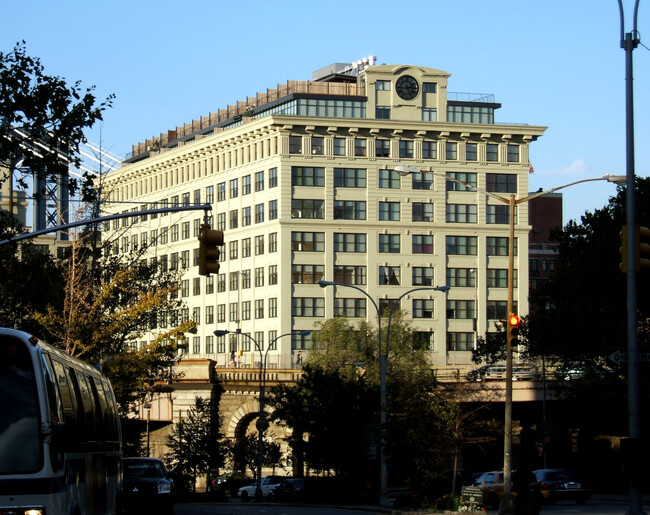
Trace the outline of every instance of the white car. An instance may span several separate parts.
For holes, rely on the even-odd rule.
[[[270,493],[287,477],[281,476],[268,476],[261,479],[261,490],[263,498],[268,498]],[[257,480],[251,484],[251,485],[239,488],[237,495],[239,497],[245,502],[255,497],[257,489]]]

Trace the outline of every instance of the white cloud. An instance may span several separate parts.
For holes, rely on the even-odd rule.
[[[563,168],[555,169],[550,169],[540,170],[538,174],[545,176],[568,176],[585,175],[592,169],[585,163],[584,159],[578,159],[567,166]]]

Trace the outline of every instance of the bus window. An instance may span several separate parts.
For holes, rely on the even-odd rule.
[[[25,343],[11,336],[3,335],[0,338],[0,414],[0,474],[12,474],[34,472],[42,468],[43,456],[39,428],[39,404],[32,360]]]
[[[97,441],[97,428],[95,418],[95,411],[94,400],[91,393],[87,378],[83,373],[76,371],[82,399],[83,407],[85,413],[88,430],[88,441]]]
[[[56,378],[51,360],[48,354],[44,353],[41,356],[43,366],[44,378],[46,386],[49,407],[50,409],[50,420],[52,424],[55,424],[63,421],[62,405],[58,389],[56,387]]]
[[[96,383],[93,377],[87,377],[94,406],[95,423],[97,428],[97,436],[99,441],[106,441],[105,433],[106,433],[105,421],[103,419],[102,415],[106,410],[105,398],[99,395]]]
[[[73,402],[75,407],[75,414],[76,424],[79,430],[80,436],[80,441],[85,444],[89,439],[89,433],[88,426],[82,400],[82,396],[78,379],[74,369],[66,366],[66,375],[72,388],[71,390]]]
[[[105,414],[107,437],[108,441],[116,442],[120,440],[118,426],[119,422],[117,416],[115,400],[111,389],[109,385],[106,381],[102,381],[103,397],[106,403],[107,407]]]
[[[63,407],[63,421],[65,424],[69,424],[73,426],[77,426],[75,414],[75,406],[72,397],[73,393],[69,382],[67,378],[63,364],[53,358],[53,364],[57,383]]]

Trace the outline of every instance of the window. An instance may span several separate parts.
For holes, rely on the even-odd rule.
[[[303,297],[292,297],[292,316],[297,317],[324,317],[325,313],[325,298]]]
[[[445,147],[445,155],[447,160],[457,160],[457,143],[455,142],[446,142]]]
[[[255,270],[255,287],[263,287],[264,285],[264,268],[262,267],[256,267]]]
[[[214,186],[207,186],[205,190],[206,198],[206,203],[210,203],[210,204],[214,203]]]
[[[413,152],[414,142],[411,140],[399,140],[399,158],[413,158]]]
[[[384,188],[399,189],[401,184],[400,183],[400,177],[399,173],[394,170],[380,169],[379,172],[379,188]]]
[[[292,154],[301,154],[302,152],[302,137],[300,136],[290,135],[289,138],[289,153]]]
[[[175,224],[171,226],[170,231],[171,237],[170,235],[171,242],[175,242],[179,240],[179,228],[178,224]]]
[[[243,301],[241,304],[241,319],[244,320],[250,320],[251,318],[251,301]]]
[[[323,155],[324,153],[324,138],[322,137],[312,136],[311,139],[311,154],[314,155]]]
[[[379,266],[379,285],[400,285],[400,266]]]
[[[451,223],[477,223],[477,206],[473,204],[446,204],[446,222]]]
[[[334,312],[335,316],[345,316],[349,318],[366,318],[366,298],[337,298],[334,299]]]
[[[200,352],[200,337],[193,337],[193,348],[192,350],[193,354],[199,354]]]
[[[242,289],[249,289],[251,285],[251,273],[250,269],[246,269],[241,271],[242,285]]]
[[[487,269],[487,287],[500,288],[508,288],[508,269]],[[517,288],[517,270],[513,270],[513,287]]]
[[[274,168],[269,169],[269,188],[273,188],[278,186],[278,171],[276,167],[272,167]]]
[[[334,233],[334,252],[353,252],[366,253],[366,233]]]
[[[492,192],[517,193],[517,174],[504,174],[486,173],[486,187],[487,191]]]
[[[433,286],[433,267],[412,267],[412,286]]]
[[[242,195],[247,195],[251,193],[251,175],[247,175],[242,178]]]
[[[184,278],[181,282],[181,296],[184,297],[188,297],[190,292],[189,280]]]
[[[379,234],[379,253],[400,253],[400,234]]]
[[[375,84],[375,87],[376,91],[390,91],[391,87],[391,81],[387,80],[377,80]]]
[[[242,258],[250,257],[251,253],[251,238],[246,238],[242,239]]]
[[[433,177],[430,173],[417,172],[412,174],[411,173],[412,181],[412,189],[419,190],[433,190]]]
[[[231,180],[230,181],[230,197],[231,199],[236,198],[238,197],[239,189],[239,185],[238,187],[239,182],[238,179],[233,179]]]
[[[366,169],[346,168],[334,168],[334,186],[337,187],[362,188],[366,188]]]
[[[437,159],[437,141],[422,141],[422,159]]]
[[[217,275],[217,293],[221,293],[226,291],[226,277],[225,273],[222,273]]]
[[[236,272],[230,272],[229,277],[229,287],[230,291],[235,291],[239,289],[239,272],[235,271]]]
[[[271,285],[277,285],[278,281],[278,276],[277,265],[269,265],[268,276],[268,284]]]
[[[272,233],[269,233],[269,247],[268,252],[270,253],[277,252],[278,245],[277,234],[276,232]]]
[[[357,285],[366,285],[366,266],[344,265],[335,265],[334,270],[334,282]]]
[[[488,143],[487,145],[486,143],[486,161],[490,162],[494,162],[498,161],[498,144],[492,144]]]
[[[507,147],[507,161],[510,162],[519,162],[519,145],[513,144],[508,144]]]
[[[242,227],[245,227],[251,225],[252,221],[251,216],[251,208],[249,205],[248,207],[244,207],[242,210]]]
[[[433,221],[433,203],[428,203],[414,202],[412,205],[412,221],[417,222],[429,222]]]
[[[294,219],[325,219],[324,205],[324,201],[316,199],[292,199],[291,217]]]
[[[391,108],[387,106],[376,106],[376,119],[386,119],[386,120],[390,119],[390,116]]]
[[[263,319],[264,317],[264,300],[262,299],[258,299],[256,300],[255,301],[255,319]]]
[[[510,206],[508,205],[486,205],[486,223],[491,224],[509,224],[510,218],[509,220]]]
[[[433,332],[419,331],[413,331],[412,335],[413,339],[413,346],[414,350],[434,351],[434,343]]]
[[[226,229],[226,213],[218,213],[217,216],[217,230],[225,231]]]
[[[431,299],[413,299],[412,304],[412,308],[413,318],[424,318],[433,319],[433,313],[434,301]]]
[[[366,147],[367,140],[363,138],[355,138],[354,143],[355,148],[354,149],[355,153],[353,154],[356,156],[367,156]]]
[[[194,219],[193,221],[192,236],[194,237],[198,237],[200,233],[201,220],[199,219]]]
[[[208,325],[214,324],[214,306],[206,306],[205,309],[205,323]]]
[[[306,334],[292,333],[291,340],[291,346],[292,350],[306,350],[311,348],[312,344],[311,333]]]
[[[474,191],[477,186],[477,173],[455,172],[448,172],[446,175],[451,178],[456,180],[446,180],[446,191]],[[472,189],[464,184],[466,184],[473,187]]]
[[[315,284],[324,278],[324,265],[308,265],[292,265],[292,271],[291,280],[292,284]]]
[[[487,313],[487,318],[490,320],[506,320],[508,314],[507,309],[507,300],[500,301],[488,300],[486,304]]]
[[[186,239],[190,238],[190,222],[188,221],[189,222],[184,222],[182,223],[181,234],[182,239]]]
[[[321,252],[325,251],[324,236],[324,232],[292,232],[291,251],[298,251]]]
[[[454,287],[475,287],[477,274],[476,269],[464,268],[447,268],[447,285]]]
[[[255,236],[255,255],[263,255],[265,250],[264,239],[264,235],[257,235],[259,236]]]
[[[437,83],[433,83],[425,82],[422,85],[422,92],[425,93],[436,93],[437,85]]]
[[[366,201],[340,201],[334,200],[334,219],[359,220],[366,220]]]
[[[292,186],[309,186],[324,187],[324,168],[320,167],[302,167],[292,166]]]
[[[206,277],[205,282],[205,290],[206,294],[213,294],[215,286],[214,275],[211,275]]]
[[[238,259],[238,241],[237,240],[229,242],[229,257],[231,260]]]
[[[437,121],[437,110],[434,108],[422,108],[422,121],[427,122],[433,122]]]
[[[474,347],[474,333],[470,332],[447,332],[447,351],[472,351]]]
[[[471,143],[467,142],[465,146],[465,150],[466,158],[467,161],[477,161],[477,143]]]
[[[225,347],[225,335],[221,335],[216,338],[216,352],[220,354],[224,354],[226,350]],[[212,340],[212,336],[206,337],[206,348],[208,344],[207,339],[209,338],[211,342]]]
[[[509,237],[486,237],[486,251],[488,256],[509,256]],[[515,238],[513,247],[514,249],[514,255],[517,255],[517,238]]]
[[[261,203],[255,205],[255,223],[263,223],[264,221],[264,207],[265,207],[263,203]]]
[[[231,210],[229,214],[229,227],[230,229],[234,229],[238,228],[238,217],[239,215],[238,210],[234,209],[236,210]]]
[[[256,192],[263,191],[264,189],[264,171],[260,171],[255,173],[255,190]]]
[[[334,155],[341,156],[342,156],[346,155],[345,146],[346,142],[346,138],[335,138],[337,137],[333,138],[333,151]]]
[[[382,316],[387,316],[391,311],[394,304],[396,303],[397,299],[384,298],[380,298],[378,304],[379,311]]]
[[[375,139],[375,153],[376,157],[390,157],[390,140],[386,139]]]
[[[278,299],[276,298],[269,298],[268,306],[268,310],[269,318],[276,318],[278,315]]]
[[[387,202],[379,201],[379,220],[386,221],[400,221],[400,202]]]
[[[234,302],[229,304],[229,321],[232,322],[238,322],[239,320],[239,313],[238,306],[239,306],[237,302]]]
[[[447,319],[471,319],[475,318],[475,301],[471,300],[447,300]]]
[[[446,236],[446,251],[447,255],[477,255],[477,237],[473,236]]]
[[[278,218],[278,205],[277,200],[272,200],[270,201],[269,202],[269,220],[274,220]]]
[[[412,235],[412,254],[433,254],[433,235]]]

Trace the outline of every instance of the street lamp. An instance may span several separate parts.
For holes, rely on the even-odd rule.
[[[416,167],[397,165],[394,170],[400,175],[404,176],[416,173],[427,173],[443,177],[447,180],[461,184],[470,189],[484,194],[509,206],[508,275],[508,288],[507,311],[509,317],[513,312],[513,295],[514,289],[513,285],[514,265],[514,231],[515,209],[517,205],[579,183],[605,180],[609,182],[622,183],[626,181],[626,176],[612,176],[608,174],[602,177],[578,180],[570,183],[516,199],[514,194],[506,196],[491,192],[449,176],[443,173],[425,170]],[[513,349],[509,337],[506,352],[506,382],[504,419],[504,491],[501,497],[501,503],[499,513],[513,513],[514,508],[511,489],[512,467],[511,451],[512,447],[512,359]]]
[[[407,294],[415,291],[424,290],[434,290],[446,292],[449,290],[449,286],[434,287],[420,287],[409,290],[403,294],[393,303],[389,317],[386,339],[385,353],[382,348],[381,337],[381,312],[376,302],[366,291],[355,285],[330,281],[320,280],[318,283],[321,288],[329,286],[341,286],[355,289],[363,294],[370,300],[376,311],[378,319],[378,345],[380,380],[380,462],[380,505],[387,505],[387,470],[385,446],[385,429],[387,417],[387,394],[386,381],[388,352],[389,348],[390,326],[392,315],[400,301]]]
[[[248,334],[242,332],[239,327],[236,331],[222,330],[215,330],[214,335],[218,337],[224,336],[228,334],[240,334],[252,341],[260,356],[259,375],[259,414],[256,426],[258,433],[257,468],[257,481],[255,495],[255,501],[261,501],[263,496],[261,485],[261,479],[263,459],[263,434],[269,425],[264,413],[266,380],[266,367],[268,352],[280,338],[293,335],[305,335],[312,332],[309,330],[289,332],[278,336],[271,340],[263,354],[262,348],[254,338]]]

